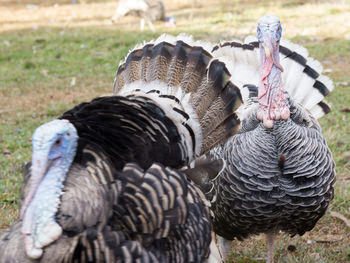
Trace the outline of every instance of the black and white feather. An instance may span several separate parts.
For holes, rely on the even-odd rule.
[[[56,214],[57,221],[63,229],[62,234],[59,239],[45,248],[41,257],[36,260],[28,258],[23,245],[24,239],[21,230],[22,222],[18,219],[11,228],[0,233],[0,247],[1,257],[0,262],[154,262],[204,262],[208,256],[211,233],[211,228],[208,205],[203,194],[193,183],[189,182],[184,174],[174,169],[166,168],[159,164],[155,164],[145,171],[134,163],[129,163],[119,172],[115,171],[105,155],[93,148],[87,147],[82,152],[82,162],[72,165],[66,179],[60,206]],[[30,165],[28,163],[25,174],[25,184],[21,191],[22,199],[28,194],[28,180],[30,176]]]
[[[118,68],[114,86],[114,95],[95,99],[90,102],[83,103],[66,112],[60,118],[38,127],[32,138],[33,150],[31,172],[27,172],[23,193],[24,199],[21,210],[21,221],[3,234],[0,251],[6,251],[12,245],[24,250],[18,253],[21,262],[23,253],[34,260],[43,260],[52,256],[48,251],[63,250],[57,257],[69,257],[68,262],[76,259],[81,262],[95,262],[100,260],[110,262],[126,261],[144,256],[164,262],[201,262],[207,257],[211,238],[209,217],[205,203],[200,197],[201,192],[180,173],[162,166],[180,169],[228,138],[239,129],[240,123],[235,112],[242,100],[239,89],[229,81],[231,77],[224,63],[213,57],[207,49],[211,46],[185,36],[173,37],[164,35],[154,41],[140,45],[131,51]],[[8,258],[15,260],[17,256],[8,250]],[[120,254],[120,247],[127,255]]]
[[[306,49],[281,38],[279,52],[280,63],[284,69],[282,73],[282,81],[286,94],[286,101],[290,114],[289,118],[274,121],[273,127],[267,128],[257,116],[259,105],[258,98],[261,73],[259,43],[248,38],[244,44],[236,41],[221,43],[213,48],[213,55],[224,62],[231,74],[231,81],[241,89],[244,103],[237,111],[242,123],[241,131],[210,152],[211,158],[226,160],[227,166],[214,181],[214,188],[210,196],[214,200],[212,206],[214,214],[214,230],[221,238],[221,253],[226,255],[233,239],[241,240],[253,234],[266,233],[270,235],[281,230],[293,236],[297,234],[302,235],[313,228],[317,222],[324,214],[334,196],[335,166],[330,150],[325,139],[322,135],[321,128],[316,119],[330,112],[330,107],[323,100],[334,88],[332,81],[322,74],[322,67],[319,62],[309,57]],[[272,262],[271,243],[268,262]]]
[[[310,112],[313,117],[318,119],[331,111],[330,107],[324,99],[334,88],[334,84],[330,78],[322,74],[323,68],[320,62],[309,56],[307,49],[304,47],[282,38],[280,42],[279,52],[281,64],[285,70],[282,74],[282,80],[285,89],[293,100],[301,105]],[[248,105],[249,89],[244,87],[247,85],[251,85],[258,87],[260,80],[259,43],[255,36],[250,36],[245,39],[243,43],[239,41],[223,42],[213,47],[212,51],[213,55],[225,63],[229,70],[232,76],[231,81],[241,89],[243,98],[247,100],[241,110]],[[246,114],[245,109],[241,114]]]

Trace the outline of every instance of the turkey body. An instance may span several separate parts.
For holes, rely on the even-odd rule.
[[[215,197],[212,206],[214,214],[214,230],[222,239],[222,255],[227,253],[232,240],[236,238],[241,240],[253,234],[266,233],[268,238],[269,252],[267,262],[273,262],[273,235],[281,230],[293,236],[297,234],[302,235],[313,228],[317,222],[324,214],[334,196],[335,166],[332,156],[316,119],[330,112],[329,106],[323,100],[334,87],[332,81],[322,74],[322,67],[319,62],[309,57],[306,49],[281,38],[282,28],[278,18],[270,14],[259,19],[257,30],[258,34],[258,41],[247,38],[246,43],[230,42],[221,43],[213,48],[213,55],[225,61],[232,76],[231,81],[241,89],[244,103],[237,111],[243,125],[238,133],[210,152],[211,157],[225,160],[227,165],[214,182]]]
[[[79,155],[83,157],[77,162],[73,163],[67,176],[60,206],[56,216],[57,221],[63,229],[62,235],[56,242],[45,248],[42,257],[37,260],[30,259],[26,254],[23,246],[19,245],[24,242],[21,230],[22,221],[18,220],[11,228],[0,233],[0,250],[2,255],[0,262],[149,262],[177,262],[182,260],[186,262],[203,262],[207,256],[210,241],[211,229],[208,206],[203,195],[198,188],[187,180],[185,175],[175,170],[156,164],[145,171],[135,163],[128,163],[122,171],[117,172],[110,163],[107,156],[97,148],[87,144]],[[31,165],[27,164],[24,176],[25,180],[21,192],[22,200],[28,193]]]
[[[229,165],[214,183],[217,193],[217,200],[213,205],[215,233],[231,241],[234,237],[241,240],[252,234],[275,232],[282,230],[293,236],[297,234],[302,235],[313,228],[318,220],[323,216],[334,195],[333,187],[335,176],[334,164],[331,153],[324,138],[321,133],[321,129],[316,120],[311,117],[300,106],[290,103],[291,115],[287,121],[277,121],[272,129],[266,129],[256,117],[255,110],[242,124],[242,129],[225,143],[219,146],[211,152],[214,156],[229,160]]]
[[[73,262],[132,262],[137,260],[155,262],[202,262],[207,259],[211,240],[211,224],[207,204],[201,191],[180,172],[172,169],[182,167],[237,132],[240,123],[235,112],[242,99],[239,89],[229,81],[230,75],[224,63],[214,58],[204,47],[188,38],[177,38],[165,35],[153,42],[139,46],[132,50],[118,68],[114,85],[114,96],[95,98],[90,102],[80,104],[65,113],[59,118],[37,128],[33,135],[32,165],[27,167],[22,192],[21,218],[8,230],[1,233],[0,250],[5,261]]]

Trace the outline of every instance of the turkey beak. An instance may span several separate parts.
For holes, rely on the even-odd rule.
[[[48,160],[47,156],[49,155],[42,152],[39,152],[35,153],[34,151],[32,158],[31,176],[30,181],[30,186],[29,191],[25,199],[21,209],[20,216],[22,220],[23,218],[25,213],[36,192],[37,189],[51,164],[53,160]]]
[[[268,36],[264,38],[264,42],[262,43],[264,51],[266,58],[271,59],[272,59],[274,65],[282,72],[285,70],[283,68],[279,61],[278,56],[279,56],[278,47],[279,45],[273,37]]]
[[[266,57],[269,58],[270,58],[271,54],[270,48],[267,46],[266,42],[264,42],[263,45],[264,50],[265,54]]]

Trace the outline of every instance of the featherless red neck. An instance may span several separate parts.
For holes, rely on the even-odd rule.
[[[290,115],[288,107],[286,104],[286,95],[283,86],[281,73],[283,72],[283,68],[280,63],[279,58],[279,41],[281,37],[282,30],[279,19],[277,17],[268,15],[261,18],[259,21],[257,30],[259,43],[260,52],[261,74],[261,78],[259,86],[259,92],[258,99],[260,106],[256,117],[263,122],[265,128],[272,128],[275,120],[288,119]]]

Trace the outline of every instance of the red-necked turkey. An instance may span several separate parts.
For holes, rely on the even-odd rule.
[[[182,36],[176,38],[164,35],[153,42],[139,46],[130,52],[117,71],[114,87],[115,96],[102,97],[79,105],[63,114],[60,118],[45,124],[36,130],[32,138],[33,148],[31,172],[25,187],[25,196],[21,210],[22,231],[26,253],[32,258],[45,257],[46,250],[60,242],[61,238],[71,238],[74,257],[78,253],[77,258],[84,257],[82,261],[91,262],[80,250],[96,252],[96,261],[107,241],[107,255],[115,251],[106,234],[111,228],[118,237],[121,230],[127,241],[138,241],[141,247],[152,252],[160,262],[202,262],[207,254],[210,239],[210,222],[203,204],[191,205],[199,200],[189,189],[194,186],[172,176],[168,181],[142,175],[140,169],[147,170],[154,163],[179,169],[232,135],[241,125],[234,112],[241,102],[240,90],[229,81],[230,75],[224,63],[214,58],[202,45]],[[134,173],[143,177],[133,187],[135,194],[126,193],[134,203],[124,204],[119,189],[123,175],[119,173],[129,161],[141,168],[134,168]],[[82,181],[76,183],[70,192],[76,193],[77,202],[67,194],[68,181],[80,176]],[[192,225],[190,211],[193,207],[198,222]],[[96,194],[89,200],[89,187],[95,187]],[[177,219],[183,232],[172,230]],[[188,199],[182,198],[175,193],[183,193],[187,187]],[[104,202],[108,208],[102,211],[95,207]],[[63,210],[64,204],[71,207],[67,215]],[[168,215],[162,215],[162,208],[170,210]],[[181,202],[179,209],[171,209],[177,202]],[[162,175],[167,174],[166,170],[158,168]],[[2,244],[1,252],[6,250],[7,244]],[[137,195],[137,191],[146,191],[144,195]],[[78,252],[73,249],[77,242]],[[71,222],[67,227],[64,220]],[[90,236],[91,231],[97,234]],[[156,171],[148,170],[150,174]]]
[[[227,254],[233,239],[241,240],[253,234],[266,233],[269,247],[268,261],[273,262],[273,235],[281,230],[293,236],[297,234],[302,235],[313,228],[317,222],[324,214],[334,195],[335,165],[331,153],[321,132],[321,128],[316,119],[330,111],[329,106],[322,100],[333,88],[332,81],[321,73],[322,68],[319,62],[309,57],[306,49],[281,38],[282,29],[279,18],[268,14],[258,21],[257,31],[258,41],[251,41],[249,37],[246,43],[231,42],[221,43],[213,48],[213,55],[226,63],[227,67],[232,75],[231,81],[241,89],[244,102],[237,111],[242,123],[240,131],[225,142],[210,152],[212,157],[225,159],[227,166],[214,182],[215,197],[212,206],[214,214],[214,230],[220,237],[219,245],[223,255]]]
[[[125,16],[129,15],[133,15],[141,18],[140,23],[140,28],[143,32],[145,22],[147,22],[149,26],[154,33],[155,29],[152,22],[157,21],[164,21],[167,25],[171,26],[175,26],[175,21],[174,17],[165,17],[165,6],[163,0],[119,0],[118,6],[112,18],[112,22],[116,22]]]

